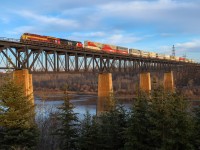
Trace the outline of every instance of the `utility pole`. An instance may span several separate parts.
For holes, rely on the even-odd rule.
[[[172,56],[176,57],[175,56],[175,46],[173,44],[172,51]]]

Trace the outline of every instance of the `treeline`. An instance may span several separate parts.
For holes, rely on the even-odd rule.
[[[153,90],[150,96],[143,93],[138,93],[138,98],[133,101],[132,107],[128,110],[122,105],[116,102],[114,96],[106,100],[111,104],[107,112],[102,113],[97,116],[93,116],[88,112],[86,112],[83,119],[79,119],[77,115],[73,110],[73,106],[71,103],[65,90],[64,104],[59,107],[59,111],[53,112],[48,116],[39,116],[36,120],[34,116],[34,106],[31,102],[30,98],[23,95],[22,88],[16,85],[11,81],[9,81],[0,87],[0,149],[5,150],[15,149],[20,150],[32,149],[43,150],[126,150],[153,150],[157,149],[164,150],[184,150],[200,149],[200,108],[193,109],[185,98],[179,94],[175,93],[166,93],[160,88]]]
[[[56,90],[62,90],[63,88],[66,84],[69,85],[68,91],[81,92],[90,92],[97,93],[98,89],[98,75],[96,74],[91,74],[87,73],[89,74],[48,74],[43,75],[37,74],[39,75],[33,75],[33,78],[34,90],[40,91],[39,90],[51,89]],[[134,89],[137,84],[136,76],[132,77],[127,75],[125,76],[119,75],[117,78],[116,74],[113,74],[113,86],[114,90],[116,93],[129,94],[133,93]]]
[[[61,90],[65,84],[69,85],[69,91],[80,92],[88,93],[87,92],[97,93],[98,87],[98,74],[91,74],[89,73],[87,74],[38,74],[33,75],[33,78],[34,90],[39,91],[48,89],[57,90]],[[200,73],[198,72],[193,73],[181,72],[174,72],[174,80],[177,90],[181,91],[187,95],[187,96],[194,97],[198,97],[200,94],[200,81],[199,77]],[[127,74],[114,73],[112,74],[113,82],[113,89],[116,95],[129,95],[135,95],[139,84],[139,73]],[[163,76],[164,72],[154,72],[152,73],[151,74],[151,80],[152,88],[157,88],[158,86],[163,84]]]

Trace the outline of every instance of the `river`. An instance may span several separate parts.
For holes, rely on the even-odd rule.
[[[74,106],[73,112],[77,113],[77,114],[80,119],[82,119],[87,110],[91,115],[95,115],[99,112],[104,111],[105,106],[105,102],[104,104],[100,101],[98,99],[97,95],[83,95],[75,94],[77,95],[73,95],[73,96],[70,100],[70,101]],[[38,116],[38,117],[42,115],[44,117],[48,117],[50,113],[53,113],[60,110],[57,108],[63,104],[63,100],[61,100],[58,98],[53,100],[49,100],[43,101],[39,98],[37,97],[35,97],[36,111],[36,116]],[[127,110],[129,110],[132,104],[132,99],[124,97],[120,98],[117,98],[119,102],[123,104]],[[200,100],[192,100],[191,103],[193,107],[196,107],[200,105]]]
[[[90,114],[95,115],[97,114],[97,111],[102,111],[102,105],[104,104],[99,104],[97,95],[76,95],[72,97],[74,98],[69,99],[71,100],[69,101],[74,105],[74,109],[73,109],[75,113],[77,113],[79,118],[83,118],[84,114],[85,114],[87,110]],[[36,115],[39,116],[48,117],[50,113],[58,111],[58,107],[63,104],[63,100],[58,100],[60,99],[54,100],[49,100],[43,101],[39,98],[37,97],[35,98],[36,110]],[[125,100],[127,101],[122,101],[123,105],[128,109],[130,108],[131,104],[130,99],[129,101]]]

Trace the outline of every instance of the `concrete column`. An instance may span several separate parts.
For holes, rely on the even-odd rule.
[[[98,79],[98,97],[109,97],[112,92],[113,94],[113,89],[112,78],[112,74],[110,73],[101,73],[103,74],[99,74]]]
[[[112,106],[113,105],[111,96],[113,92],[112,75],[111,73],[102,73],[104,74],[99,74],[98,79],[98,97],[97,106],[97,110],[96,114],[99,115],[109,110]]]
[[[170,72],[164,73],[164,90],[167,91],[174,92],[174,84],[173,73],[171,70]]]
[[[33,87],[32,74],[29,74],[29,94],[32,101],[33,99],[33,104],[34,102],[34,98],[33,91]]]
[[[151,82],[150,73],[140,73],[140,89],[145,92],[148,93],[150,93],[151,89]]]
[[[31,73],[30,75],[27,69],[22,69],[24,70],[17,70],[13,71],[13,78],[15,82],[15,83],[23,87],[23,89],[25,96],[28,96],[28,94],[31,98],[34,104],[33,92],[32,77]]]

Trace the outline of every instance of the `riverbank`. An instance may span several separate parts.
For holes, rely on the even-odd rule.
[[[41,100],[50,101],[59,100],[63,100],[64,96],[64,91],[60,90],[44,89],[46,90],[38,90],[34,91],[34,97]],[[98,95],[94,92],[79,92],[67,91],[67,93],[70,99],[76,99],[77,96],[90,95],[92,96],[93,94],[94,97]]]
[[[60,90],[44,89],[46,90],[35,90],[34,93],[34,97],[41,100],[50,101],[63,100],[64,96],[64,91]],[[90,96],[96,98],[98,97],[98,93],[96,92],[81,92],[67,91],[67,93],[70,99],[78,99],[80,97],[86,96]],[[126,101],[130,101],[136,97],[134,95],[124,94],[114,94],[117,99],[120,100]]]
[[[64,96],[64,91],[60,90],[46,89],[42,90],[35,90],[34,93],[35,98],[42,100],[49,101],[63,100]],[[70,99],[78,99],[80,97],[86,96],[90,96],[96,98],[98,97],[98,93],[96,92],[83,92],[67,91],[67,93]],[[188,98],[188,100],[200,100],[200,95],[197,93],[193,92],[194,90],[189,89],[185,88],[180,91],[180,92],[184,94],[184,96]],[[129,101],[133,100],[133,99],[137,97],[134,95],[118,93],[114,93],[114,95],[118,100]]]

